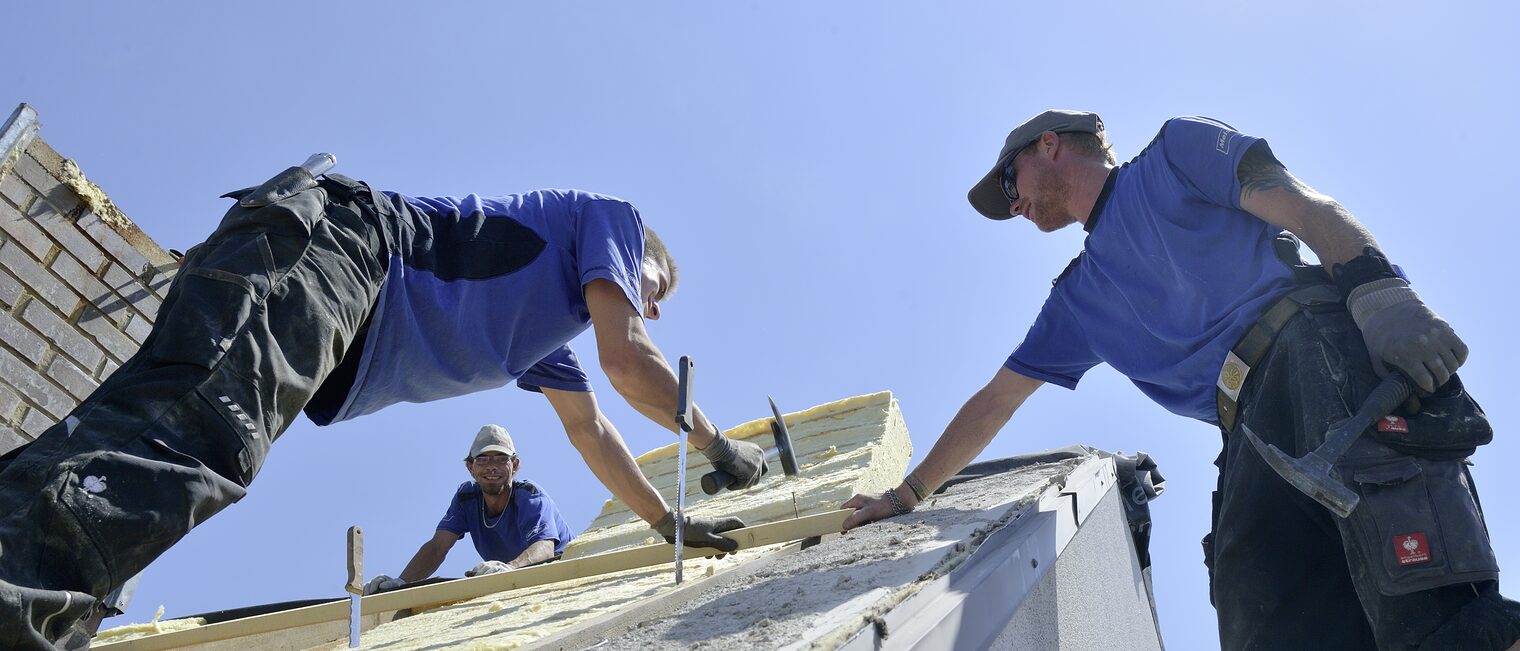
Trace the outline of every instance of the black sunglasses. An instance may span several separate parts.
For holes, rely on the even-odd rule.
[[[1019,194],[1016,185],[1015,173],[1013,163],[1022,149],[1008,159],[1003,165],[1000,180],[1003,193],[1006,199],[1011,203],[1019,200]]]

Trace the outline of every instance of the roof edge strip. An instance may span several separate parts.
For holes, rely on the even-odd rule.
[[[41,127],[36,111],[26,103],[20,103],[0,130],[0,176],[8,173],[14,164],[30,144]]]
[[[1046,487],[1039,496],[1037,504],[991,534],[954,570],[924,585],[900,604],[863,627],[839,648],[850,651],[874,651],[879,649],[936,648],[949,649],[955,640],[983,639],[983,645],[991,642],[1051,569],[1101,499],[1118,485],[1116,466],[1111,458],[1091,457],[1072,470],[1063,485]]]

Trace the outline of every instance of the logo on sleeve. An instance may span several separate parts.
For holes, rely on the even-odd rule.
[[[1225,155],[1229,155],[1230,133],[1227,129],[1220,129],[1220,131],[1216,141],[1216,150]]]
[[[1423,563],[1431,560],[1429,546],[1425,535],[1422,531],[1393,537],[1393,543],[1397,561],[1399,566],[1404,566]]]

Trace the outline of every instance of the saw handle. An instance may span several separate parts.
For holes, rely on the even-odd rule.
[[[356,525],[349,528],[347,534],[347,581],[344,589],[351,594],[362,595],[364,590],[364,582],[363,559],[364,554],[363,533],[361,527]]]

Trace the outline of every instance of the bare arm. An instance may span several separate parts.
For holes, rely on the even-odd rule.
[[[1023,403],[1044,382],[1001,368],[991,381],[969,399],[947,426],[926,457],[913,472],[931,492],[971,462],[990,442]],[[859,509],[844,522],[847,530],[891,515],[890,504],[880,497],[855,495],[842,507]],[[911,507],[919,503],[913,491],[904,482],[894,489],[904,505]]]
[[[538,564],[553,558],[556,541],[551,539],[535,541],[519,555],[506,564],[515,569]]]
[[[600,410],[592,393],[554,390],[546,387],[541,389],[559,417],[567,434],[592,471],[614,496],[647,522],[653,524],[660,520],[669,509],[661,496],[642,474],[620,435],[612,424]],[[670,422],[674,421],[674,405],[672,404]]]
[[[444,530],[438,530],[432,538],[421,546],[398,578],[408,583],[428,578],[439,568],[445,559],[448,552],[459,538],[455,533]]]
[[[642,317],[615,283],[605,279],[595,279],[585,285],[584,294],[590,311],[598,347],[601,366],[615,388],[631,406],[658,425],[672,432],[676,431],[675,418],[678,380],[663,355],[648,335]],[[694,415],[695,428],[690,437],[693,445],[700,449],[706,447],[718,433],[715,427],[697,408]]]
[[[1258,141],[1244,155],[1237,169],[1242,188],[1240,199],[1242,208],[1259,218],[1293,233],[1313,250],[1327,271],[1362,254],[1365,247],[1379,248],[1371,233],[1354,218],[1350,212],[1330,197],[1316,191],[1289,173],[1274,157],[1264,141]]]

